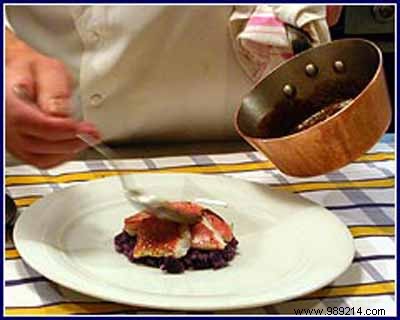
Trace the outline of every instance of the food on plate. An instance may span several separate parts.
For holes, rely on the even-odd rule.
[[[215,212],[190,202],[169,202],[168,206],[183,215],[198,216],[197,221],[191,224],[186,224],[160,219],[146,210],[137,213],[125,219],[123,231],[114,238],[114,243],[116,251],[125,255],[132,262],[159,268],[168,273],[181,273],[188,269],[218,269],[226,266],[235,256],[238,243],[232,232],[231,226]]]

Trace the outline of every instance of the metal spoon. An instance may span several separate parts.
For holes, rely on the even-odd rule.
[[[104,157],[118,174],[125,196],[133,205],[138,206],[142,210],[146,210],[159,218],[179,223],[192,224],[199,221],[201,217],[193,216],[186,216],[168,206],[168,202],[156,196],[143,193],[137,188],[131,186],[133,181],[131,175],[128,184],[128,176],[120,173],[116,164],[113,160],[117,157],[116,153],[111,149],[105,145],[94,140],[90,135],[78,134],[77,136]]]

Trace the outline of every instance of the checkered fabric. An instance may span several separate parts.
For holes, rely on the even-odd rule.
[[[227,312],[213,312],[217,314],[293,314],[295,309],[318,308],[328,311],[328,307],[340,307],[370,309],[383,309],[386,315],[395,315],[395,193],[395,161],[393,136],[385,136],[378,144],[358,160],[338,171],[326,175],[304,179],[289,177],[280,172],[261,154],[257,152],[168,157],[134,160],[117,160],[118,167],[129,172],[181,172],[225,175],[269,185],[273,188],[292,191],[327,208],[347,225],[355,239],[356,255],[351,267],[341,276],[327,287],[311,294],[288,302],[263,307]],[[185,312],[170,312],[133,307],[102,301],[73,292],[51,282],[24,263],[10,239],[6,243],[4,270],[5,280],[4,298],[6,315],[127,314],[177,314]],[[21,213],[36,200],[54,191],[87,181],[117,174],[106,161],[88,161],[70,162],[51,170],[40,170],[25,165],[6,167],[6,190],[15,199]]]

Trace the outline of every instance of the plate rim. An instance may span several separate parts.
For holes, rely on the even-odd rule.
[[[96,292],[76,287],[71,281],[64,282],[57,278],[57,272],[43,270],[42,266],[37,267],[34,260],[25,250],[23,243],[24,239],[20,242],[18,233],[20,232],[21,226],[24,222],[23,217],[29,215],[21,215],[14,226],[13,235],[14,244],[22,259],[26,263],[32,268],[46,278],[55,283],[69,289],[85,295],[103,300],[102,302],[112,302],[129,306],[149,308],[161,310],[190,311],[217,311],[238,310],[246,308],[251,308],[270,305],[292,300],[296,298],[302,297],[324,287],[343,274],[349,267],[353,260],[355,252],[355,246],[353,237],[345,224],[326,208],[313,201],[288,191],[282,190],[274,190],[268,185],[261,183],[228,176],[209,174],[183,173],[133,173],[130,175],[141,176],[165,176],[181,176],[202,177],[208,179],[212,179],[217,178],[225,180],[234,180],[241,183],[252,184],[256,184],[262,187],[275,192],[288,194],[302,199],[312,204],[322,210],[332,215],[339,223],[348,236],[349,246],[351,245],[351,253],[347,258],[347,263],[333,276],[319,283],[315,283],[304,290],[285,297],[275,299],[271,299],[266,302],[259,301],[252,303],[247,303],[239,305],[229,305],[211,306],[198,304],[173,306],[168,305],[168,302],[163,304],[144,301],[138,302],[132,302],[102,294],[102,290],[96,290]],[[49,201],[58,194],[70,189],[81,188],[93,183],[100,184],[119,179],[115,176],[90,180],[76,185],[68,186],[62,189],[54,191],[44,196],[25,210],[32,210],[43,202]],[[94,284],[99,289],[98,283]],[[66,279],[65,276],[62,280]]]

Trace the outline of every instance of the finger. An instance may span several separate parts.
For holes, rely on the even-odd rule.
[[[82,151],[88,147],[86,143],[79,139],[75,139],[55,141],[51,141],[40,139],[35,137],[23,135],[23,140],[22,147],[26,152],[34,154],[75,154]]]
[[[89,135],[96,140],[100,141],[101,139],[101,135],[97,129],[92,123],[86,121],[82,121],[78,126],[78,133],[81,133]]]
[[[17,138],[18,139],[13,139],[12,143],[7,145],[7,151],[14,156],[19,159],[26,163],[43,169],[52,167],[75,158],[77,154],[76,153],[54,154],[39,154],[35,152],[28,152],[22,148],[23,143],[21,137]]]
[[[72,87],[71,89],[72,80],[68,70],[66,68],[63,63],[55,59],[44,59],[37,62],[34,67],[34,73],[36,78],[37,100],[39,107],[45,112],[57,116],[70,116],[72,109],[70,100]]]
[[[14,127],[18,127],[22,130],[24,134],[48,141],[54,141],[74,139],[78,133],[83,133],[91,136],[96,140],[101,140],[100,134],[93,124],[85,121],[83,122],[77,122],[73,119],[50,116],[44,113],[33,105],[28,105],[17,97],[16,98],[13,90],[10,94],[7,94],[8,100],[6,105],[13,104],[13,108],[18,112],[14,112],[13,123]],[[7,112],[7,116],[11,116],[11,112]]]
[[[35,81],[32,72],[31,67],[26,63],[13,63],[12,67],[6,68],[6,82],[7,90],[16,88],[23,91],[26,95],[30,97],[31,100],[35,101],[36,97],[35,96]]]
[[[6,86],[6,108],[7,125],[8,125],[23,131],[28,134],[38,137],[45,137],[49,140],[62,140],[71,139],[75,137],[79,123],[71,119],[52,117],[42,111],[34,104],[23,99],[17,95],[15,88],[21,88],[25,91],[34,91],[33,76],[31,74],[21,67],[16,66],[10,70],[7,75],[9,77]]]
[[[79,123],[69,118],[63,118],[51,116],[32,106],[27,104],[13,95],[13,93],[7,94],[7,108],[13,108],[14,110],[7,111],[7,121],[10,121],[10,125],[16,127],[20,130],[29,135],[51,141],[66,140],[75,138],[78,130],[78,125]]]
[[[20,99],[20,96],[16,97],[17,91],[24,91],[24,89],[19,87],[12,88],[17,90],[12,90],[7,96],[11,98],[7,101],[7,105],[10,99],[12,104],[14,102],[14,109],[18,109],[18,113],[15,115],[18,121],[17,126],[19,124],[24,125],[24,129],[29,136],[29,134],[47,140],[56,140],[69,139],[75,137],[77,133],[83,133],[88,134],[97,140],[100,140],[100,135],[94,125],[88,122],[77,122],[71,119],[63,118],[57,118],[44,113],[40,110],[30,101]],[[63,132],[62,128],[56,126],[62,124],[65,131],[72,130],[69,132]],[[54,134],[50,130],[58,130]]]

